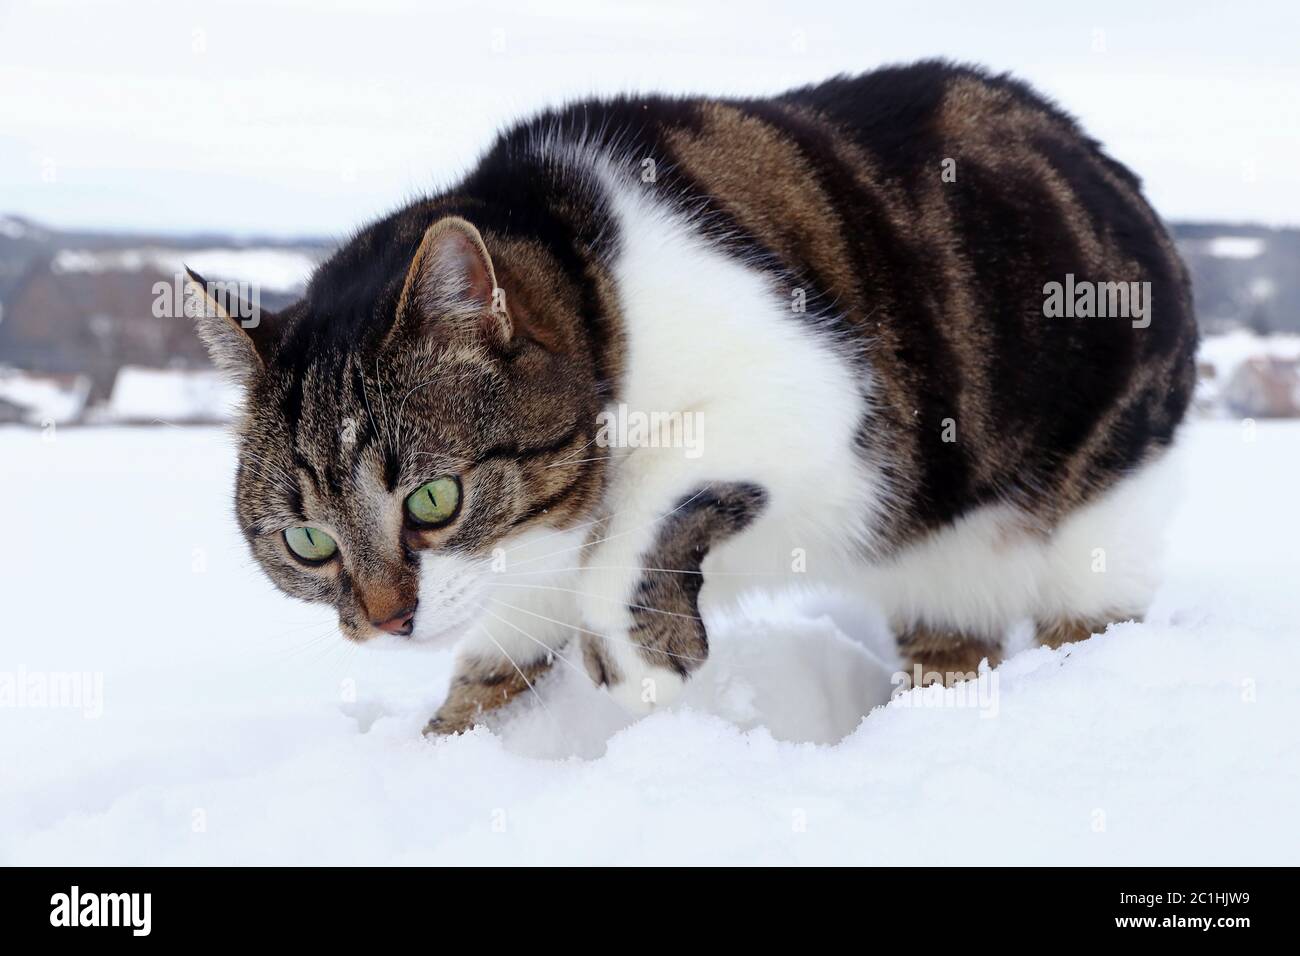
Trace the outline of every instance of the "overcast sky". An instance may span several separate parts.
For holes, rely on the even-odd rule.
[[[453,180],[468,167],[499,127],[545,103],[594,93],[642,90],[756,93],[920,57],[945,56],[1014,71],[1059,101],[1146,180],[1152,201],[1166,218],[1300,223],[1300,3],[1092,1],[1084,5],[976,2],[888,3],[747,0],[733,14],[705,0],[620,3],[573,0],[513,4],[453,3],[168,0],[156,3],[0,2],[0,209],[57,226],[342,237],[363,221]]]

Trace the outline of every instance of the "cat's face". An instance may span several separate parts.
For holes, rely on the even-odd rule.
[[[253,553],[272,581],[290,595],[336,607],[342,634],[358,642],[387,632],[423,642],[455,637],[481,615],[491,576],[509,569],[511,549],[541,529],[574,526],[587,518],[601,483],[600,463],[591,461],[594,388],[573,359],[522,335],[506,310],[492,309],[496,280],[479,235],[458,220],[447,235],[425,237],[393,314],[366,343],[343,343],[319,336],[294,337],[321,321],[311,297],[267,323],[276,342],[239,355],[247,391],[236,492],[236,513]],[[245,331],[228,321],[203,333],[220,365],[228,367]]]

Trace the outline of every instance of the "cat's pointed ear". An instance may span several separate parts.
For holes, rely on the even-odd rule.
[[[498,345],[509,341],[514,332],[503,290],[499,288],[492,259],[477,228],[463,218],[448,215],[427,228],[410,265],[399,300],[393,334],[401,330],[440,334],[449,338],[466,332],[483,335]]]
[[[275,314],[261,309],[256,294],[250,301],[235,284],[208,282],[186,266],[185,313],[195,320],[197,331],[216,367],[237,382],[244,384],[264,369],[278,322]]]

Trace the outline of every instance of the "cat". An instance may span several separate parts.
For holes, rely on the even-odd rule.
[[[1006,654],[1008,634],[1032,620],[1038,642],[1055,647],[1144,614],[1153,595],[1175,434],[1192,396],[1197,335],[1187,271],[1137,180],[1062,112],[1013,77],[931,60],[828,81],[765,99],[630,97],[588,101],[545,112],[504,132],[460,184],[366,226],[315,271],[301,301],[277,314],[249,311],[191,272],[192,288],[207,294],[195,320],[216,365],[243,384],[235,510],[252,552],[272,581],[291,596],[335,606],[343,635],[359,643],[388,633],[415,645],[458,641],[454,679],[426,733],[459,733],[531,687],[556,663],[582,670],[634,714],[669,705],[709,653],[700,602],[724,602],[745,588],[826,582],[873,599],[895,628],[901,660],[947,679]],[[1065,284],[1112,309],[1060,306]]]

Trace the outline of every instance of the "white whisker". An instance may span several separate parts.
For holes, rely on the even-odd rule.
[[[630,565],[625,566],[609,565],[587,565],[558,568],[549,568],[518,572],[495,572],[498,576],[505,577],[550,574],[557,574],[565,572],[596,570],[614,570],[637,571],[649,573],[662,573],[700,576],[704,574],[703,570],[659,568]],[[709,577],[722,576],[778,576],[793,575],[798,572],[774,570],[775,571],[709,571]]]
[[[493,602],[516,611],[551,623],[570,628],[580,633],[606,640],[610,642],[658,653],[670,657],[700,663],[704,663],[707,659],[677,653],[657,648],[646,648],[635,642],[602,634],[562,621],[545,616],[494,598],[487,598]]]
[[[689,615],[648,606],[624,602],[615,598],[610,598],[592,593],[550,585],[507,583],[498,583],[493,586],[555,591],[587,596],[595,599],[661,614],[698,621],[703,620],[696,615]]]
[[[511,622],[480,605],[480,609],[491,617],[510,627],[543,648],[551,655],[558,659],[589,681],[591,681],[591,675],[583,668],[579,667],[557,651]],[[607,688],[602,685],[595,685],[612,701],[617,704]],[[521,610],[503,602],[498,603],[516,610]]]
[[[708,489],[702,486],[697,492],[683,501],[670,511],[636,527],[570,548],[558,550],[549,554],[531,557],[519,562],[521,566],[561,554],[593,547],[599,544],[635,533],[671,516],[694,501]],[[606,518],[592,520],[589,524],[615,517],[611,515]]]
[[[553,463],[544,467],[547,469],[559,467],[564,465],[591,462],[607,460],[612,460],[615,456],[603,456],[597,457],[571,460]]]
[[[511,664],[532,694],[563,736],[569,736],[564,727],[551,711],[542,697],[514,659],[496,639],[480,624],[480,629],[483,633]],[[487,611],[480,606],[480,610]]]

